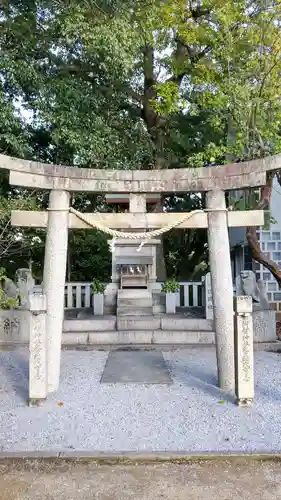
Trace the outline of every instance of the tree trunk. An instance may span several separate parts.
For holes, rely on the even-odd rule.
[[[167,279],[167,275],[165,262],[164,253],[163,242],[163,238],[162,236],[158,238],[161,239],[161,244],[157,245],[156,248],[156,271],[157,279],[160,281],[164,281]],[[153,207],[153,211],[154,213],[158,213],[163,211],[163,199],[161,198],[157,204]]]
[[[281,286],[281,270],[278,266],[277,263],[268,258],[267,254],[261,251],[260,243],[257,237],[257,227],[248,227],[246,233],[247,242],[252,250],[252,255],[254,260],[263,266],[270,271],[276,280],[279,286]],[[272,186],[274,177],[274,173],[270,172],[267,176],[267,184],[261,190],[261,197],[256,209],[268,210],[270,206],[270,202],[272,193]]]
[[[257,238],[256,227],[248,227],[246,235],[248,243],[252,250],[252,255],[254,260],[259,263],[263,265],[264,267],[270,271],[276,280],[279,286],[281,286],[281,271],[278,266],[277,263],[268,258],[266,254],[262,252],[260,246],[259,241]]]

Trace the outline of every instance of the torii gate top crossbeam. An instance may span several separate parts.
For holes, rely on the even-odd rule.
[[[149,193],[196,192],[210,191],[218,189],[227,191],[262,186],[266,184],[266,172],[281,170],[281,155],[272,156],[262,159],[214,167],[193,169],[191,168],[156,170],[103,170],[62,166],[47,164],[12,158],[4,155],[0,155],[0,168],[10,170],[10,185],[27,187],[35,189],[60,189],[74,192]]]

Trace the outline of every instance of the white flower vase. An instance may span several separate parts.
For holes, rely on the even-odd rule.
[[[97,294],[93,294],[93,311],[94,315],[101,316],[105,315],[104,314],[104,295],[103,293],[99,293]]]
[[[166,293],[166,314],[175,314],[176,312],[176,300],[177,294],[175,293]]]

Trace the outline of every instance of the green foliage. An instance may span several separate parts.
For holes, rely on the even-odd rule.
[[[161,291],[167,293],[176,293],[180,290],[180,286],[178,282],[174,279],[170,280],[167,280],[162,286],[162,287]]]
[[[0,106],[1,114],[0,137],[0,153],[48,162],[87,167],[130,169],[142,168],[200,167],[232,161],[236,158],[244,159],[264,156],[281,151],[281,134],[280,79],[281,67],[280,6],[277,1],[258,2],[205,0],[200,2],[145,0],[141,1],[73,0],[68,2],[45,0],[22,1],[12,0],[3,4],[0,22]],[[44,234],[40,230],[11,228],[9,216],[11,209],[45,208],[47,201],[45,193],[28,198],[26,191],[9,188],[7,175],[0,174],[0,256],[9,273],[32,259],[36,277],[41,280],[44,250]],[[71,231],[69,236],[68,279],[89,281],[93,273],[98,279],[107,280],[110,276],[110,255],[105,236],[95,231]],[[205,231],[178,231],[171,232],[164,237],[164,250],[168,275],[188,279],[204,269],[208,258]],[[195,208],[205,202],[188,195],[183,197],[170,197],[166,201],[166,210],[186,211]],[[98,203],[88,196],[75,194],[73,205],[83,211],[110,210],[100,199]],[[239,206],[248,206],[246,202],[240,201]]]
[[[14,309],[18,307],[19,305],[19,300],[11,297],[8,297],[5,292],[3,288],[0,285],[0,309],[5,310]],[[7,278],[7,273],[5,268],[4,267],[0,267],[0,280],[6,280]]]
[[[6,269],[4,267],[0,267],[0,280],[5,279],[7,278],[6,273]]]
[[[102,281],[109,281],[111,274],[111,257],[107,241],[108,237],[103,233],[93,230],[78,230],[69,232],[68,265],[67,279],[70,281],[90,281],[93,275]]]
[[[7,262],[17,256],[25,257],[28,261],[28,256],[32,251],[33,248],[42,245],[42,240],[35,231],[26,230],[26,231],[11,226],[11,210],[18,210],[29,209],[36,210],[37,208],[37,201],[35,195],[23,190],[11,190],[11,192],[6,193],[6,196],[0,194],[0,257],[5,265],[5,267]]]
[[[159,115],[169,115],[173,113],[177,112],[180,104],[179,99],[179,92],[178,85],[174,82],[168,81],[161,84],[156,84],[155,87],[157,97],[156,97],[150,101],[153,107]]]
[[[2,112],[4,150],[12,151],[21,156],[34,156],[34,151],[30,142],[30,130],[14,108],[17,101],[29,113],[32,126],[48,129],[53,150],[69,150],[68,162],[86,166],[92,164],[99,167],[140,168],[153,164],[156,154],[165,157],[169,164],[199,166],[224,161],[226,153],[243,158],[261,156],[280,150],[280,37],[280,5],[274,1],[256,3],[207,0],[202,4],[180,0],[170,1],[145,0],[141,2],[72,1],[68,2],[44,0],[24,3],[13,0],[6,3],[1,20],[2,35],[0,41],[3,56],[0,67],[3,100],[0,104]],[[198,129],[193,141],[190,125],[190,117],[197,118],[197,126],[205,128],[205,138]],[[148,46],[151,50],[151,61],[145,56]]]
[[[164,253],[167,272],[167,276],[173,276],[180,280],[194,280],[201,276],[206,271],[208,258],[207,237],[207,232],[203,229],[192,229],[188,230],[177,230],[169,231],[164,237]],[[203,196],[191,195],[178,196],[174,195],[167,198],[165,205],[165,210],[172,212],[185,212],[195,210],[202,209],[204,201]]]
[[[9,297],[5,294],[4,290],[0,288],[0,309],[5,310],[14,309],[18,307],[19,307],[19,302],[17,299],[10,297]]]
[[[97,278],[94,278],[91,285],[93,294],[102,294],[104,293],[105,287]]]
[[[158,100],[168,101],[171,114],[175,111],[174,106],[178,106],[178,111],[188,115],[199,116],[203,110],[209,110],[210,114],[205,122],[218,132],[218,138],[223,133],[222,142],[216,142],[217,154],[213,154],[210,159],[203,149],[190,158],[190,163],[202,166],[208,162],[218,162],[225,153],[240,158],[253,158],[280,151],[280,91],[279,78],[281,61],[280,54],[280,6],[278,1],[260,2],[250,5],[246,2],[216,2],[208,0],[201,4],[189,3],[179,0],[173,2],[165,1],[160,3],[156,24],[161,32],[170,30],[170,49],[168,58],[166,50],[158,64],[168,67],[168,73],[173,75],[169,80],[173,82],[172,93],[166,81],[157,86]],[[155,50],[159,50],[165,36],[161,36],[158,46],[156,37]],[[173,85],[178,83],[178,92]]]

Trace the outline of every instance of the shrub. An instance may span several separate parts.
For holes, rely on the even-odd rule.
[[[180,290],[180,286],[178,282],[174,279],[170,280],[167,280],[162,286],[162,292],[169,293],[176,293]]]
[[[92,287],[93,294],[97,294],[104,293],[105,287],[97,278],[94,278],[92,282],[91,288]]]

